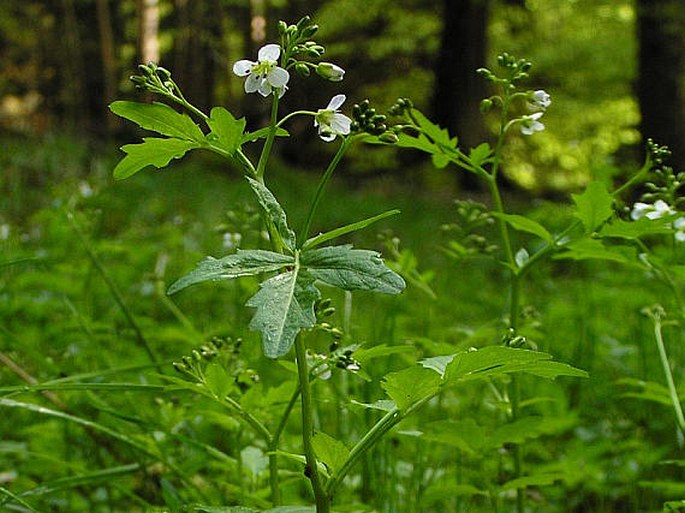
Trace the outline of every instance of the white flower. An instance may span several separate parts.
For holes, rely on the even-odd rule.
[[[351,119],[338,111],[346,99],[345,95],[340,94],[333,97],[325,109],[319,109],[316,114],[314,120],[314,125],[318,128],[318,132],[321,139],[327,142],[333,141],[337,135],[346,135],[350,133]]]
[[[658,219],[662,217],[675,214],[675,212],[667,203],[662,200],[658,200],[653,204],[643,203],[639,202],[634,204],[630,217],[635,220],[645,217],[651,220]]]
[[[276,44],[269,44],[262,47],[258,53],[258,61],[240,60],[235,63],[233,67],[233,72],[240,77],[247,76],[244,87],[246,93],[259,92],[262,96],[266,97],[275,90],[280,98],[285,93],[290,76],[287,70],[277,65],[281,50],[280,46]]]
[[[543,111],[547,109],[551,104],[551,97],[546,91],[542,90],[537,90],[532,93],[532,97],[530,103],[533,108],[541,109]]]
[[[522,118],[521,130],[522,134],[526,135],[530,135],[537,131],[541,131],[545,128],[544,124],[537,120],[543,115],[543,112],[537,112]]]
[[[674,235],[676,240],[680,242],[685,242],[685,217],[680,217],[673,223],[673,227],[677,230]]]

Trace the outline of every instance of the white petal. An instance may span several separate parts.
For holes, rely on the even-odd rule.
[[[289,75],[288,71],[280,67],[276,67],[267,74],[266,78],[270,84],[274,87],[280,88],[285,86],[289,80]]]
[[[334,132],[342,135],[346,135],[350,133],[350,129],[352,121],[349,117],[339,113],[335,113],[333,117],[331,124],[331,128]]]
[[[283,86],[279,88],[275,88],[278,93],[278,97],[279,99],[282,98],[288,88],[286,85]]]
[[[674,222],[674,226],[677,230],[681,230],[681,231],[685,230],[685,217],[680,217]]]
[[[534,121],[540,118],[543,114],[543,112],[537,112],[532,114],[529,116],[527,116],[528,118],[534,120]]]
[[[338,94],[333,97],[326,108],[326,110],[334,110],[334,111],[338,109],[342,106],[346,99],[346,96],[343,94]]]
[[[262,80],[256,75],[250,74],[245,82],[244,88],[246,93],[252,93],[257,91],[259,87]]]
[[[326,142],[330,142],[334,140],[336,136],[337,135],[329,131],[323,131],[319,130],[319,135],[322,140]]]
[[[247,60],[239,60],[234,64],[233,69],[234,74],[241,76],[247,76],[251,71],[252,67],[255,63],[251,61]]]
[[[634,204],[634,205],[630,215],[631,219],[635,220],[639,219],[644,216],[647,211],[651,209],[651,205],[642,202],[638,202]]]
[[[264,46],[259,50],[258,55],[258,59],[260,62],[265,61],[278,61],[280,54],[281,50],[279,45],[275,44],[269,44]]]
[[[266,79],[267,78],[262,78],[264,79],[261,79],[259,84],[258,91],[262,96],[267,97],[272,91],[272,87]]]

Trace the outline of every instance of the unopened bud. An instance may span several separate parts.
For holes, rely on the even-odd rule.
[[[492,100],[488,98],[489,99],[483,99],[480,103],[480,108],[481,112],[486,113],[490,111],[493,105],[493,101]]]
[[[317,65],[316,70],[317,74],[329,81],[336,82],[342,81],[344,76],[345,72],[342,68],[334,64],[326,62],[322,62]]]
[[[379,140],[386,143],[390,144],[394,144],[398,142],[399,140],[398,136],[394,133],[392,132],[386,131],[379,136]]]
[[[308,77],[310,74],[310,70],[308,65],[302,62],[298,62],[295,66],[295,70],[299,75],[303,77]]]

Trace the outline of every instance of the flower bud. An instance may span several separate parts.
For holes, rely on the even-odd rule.
[[[308,77],[310,74],[310,70],[308,65],[302,62],[298,62],[295,66],[295,70],[299,75],[303,77]]]
[[[322,62],[317,65],[316,70],[317,74],[326,79],[333,82],[337,82],[342,81],[345,73],[343,69],[336,65],[331,63],[326,62]]]
[[[398,136],[394,133],[392,132],[386,131],[379,136],[379,140],[386,143],[390,144],[394,144],[398,142],[399,140]]]
[[[306,38],[310,38],[315,35],[319,28],[318,25],[314,24],[307,27],[301,30],[301,37]]]
[[[489,99],[483,99],[480,103],[480,111],[484,113],[486,113],[490,111],[493,105],[493,101],[492,100],[488,98]]]

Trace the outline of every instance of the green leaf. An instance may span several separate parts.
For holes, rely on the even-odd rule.
[[[445,146],[445,147],[453,149],[457,147],[458,139],[455,137],[450,137],[448,130],[437,125],[430,120],[417,109],[411,109],[411,114],[425,134],[438,144]]]
[[[310,249],[323,243],[341,236],[363,229],[376,222],[393,215],[399,214],[400,210],[393,209],[367,219],[350,224],[316,236],[307,240],[302,247],[303,250]]]
[[[223,366],[218,363],[214,362],[208,365],[204,373],[205,383],[210,392],[216,397],[223,400],[235,386],[235,379],[227,373]]]
[[[332,246],[303,252],[301,256],[302,265],[306,267],[313,277],[330,285],[346,290],[364,290],[392,294],[398,294],[406,287],[403,278],[385,266],[379,254],[373,251],[352,249],[351,244],[341,246]]]
[[[234,117],[229,111],[222,107],[215,107],[211,110],[210,117],[207,121],[211,131],[207,138],[210,143],[226,151],[232,156],[240,146],[245,128],[246,122],[244,118],[237,120]]]
[[[157,102],[151,103],[124,101],[114,101],[109,107],[112,112],[136,123],[144,129],[154,131],[169,137],[199,142],[203,142],[205,137],[202,131],[187,114],[182,114],[165,104]]]
[[[295,233],[288,227],[286,213],[268,188],[263,184],[249,177],[246,177],[251,187],[255,193],[260,204],[268,217],[273,224],[282,243],[286,247],[291,251],[295,251],[296,241]]]
[[[526,217],[520,215],[499,213],[500,212],[493,212],[492,215],[504,221],[517,230],[533,234],[542,239],[549,244],[553,244],[553,237],[544,227],[535,221]]]
[[[382,383],[383,388],[400,410],[405,410],[412,405],[426,398],[434,395],[439,390],[441,382],[441,377],[431,370],[418,366],[413,366],[403,370],[386,375]]]
[[[502,485],[502,490],[507,490],[522,489],[531,486],[546,486],[551,485],[558,481],[564,480],[565,475],[561,473],[551,473],[547,474],[538,474],[530,476],[526,476],[509,481]]]
[[[275,508],[266,510],[262,513],[316,513],[316,508],[307,506],[282,506]]]
[[[145,138],[143,143],[125,145],[121,149],[128,154],[118,163],[113,172],[114,178],[118,180],[124,179],[129,177],[148,166],[153,166],[160,168],[167,166],[172,159],[177,159],[183,157],[188,150],[200,147],[200,143],[193,141],[177,139],[149,138]]]
[[[488,143],[483,143],[474,148],[471,149],[469,155],[469,159],[474,167],[479,167],[486,163],[490,161],[490,157],[493,153],[491,148]]]
[[[188,511],[192,511],[194,513],[259,513],[258,510],[253,509],[240,506],[220,506],[216,507],[212,506],[192,505]]]
[[[296,264],[293,270],[276,276],[260,284],[260,290],[247,301],[246,305],[257,309],[249,327],[262,333],[262,341],[264,354],[270,358],[277,358],[286,354],[290,349],[296,336],[301,329],[312,327],[316,321],[314,310],[314,303],[320,296],[319,292],[313,284],[314,280],[299,270],[299,264]]]
[[[320,431],[315,431],[312,442],[317,458],[324,463],[328,469],[330,475],[337,473],[342,467],[346,461],[349,455],[349,451],[345,445],[340,441]]]
[[[445,372],[445,379],[452,384],[460,382],[475,380],[516,372],[523,372],[551,379],[560,376],[587,377],[587,373],[562,363],[550,361],[552,357],[546,353],[500,346],[489,346],[475,350],[469,350],[454,355],[454,359],[447,366]]]
[[[279,270],[290,265],[294,265],[294,257],[264,250],[238,250],[235,254],[229,255],[219,259],[208,257],[198,263],[195,269],[172,284],[166,293],[171,295],[191,285],[209,281],[213,281],[255,275]]]
[[[248,132],[243,135],[240,141],[240,145],[247,142],[253,142],[259,139],[267,137],[271,127],[268,126],[252,132]],[[276,137],[288,137],[289,133],[284,129],[279,127],[276,132]]]
[[[651,219],[644,217],[637,220],[628,221],[617,219],[602,227],[599,233],[599,237],[609,237],[633,240],[637,239],[643,236],[673,233],[673,215],[656,219]]]
[[[574,216],[580,219],[583,223],[587,232],[592,232],[613,215],[613,196],[608,192],[603,182],[596,181],[588,184],[586,190],[580,194],[573,194],[572,196],[576,206]]]
[[[636,261],[636,253],[634,248],[623,247],[619,246],[614,248],[605,246],[600,240],[592,239],[582,239],[568,243],[563,246],[565,251],[554,255],[554,259],[571,259],[575,260],[598,259],[612,261],[622,263],[630,263]]]

